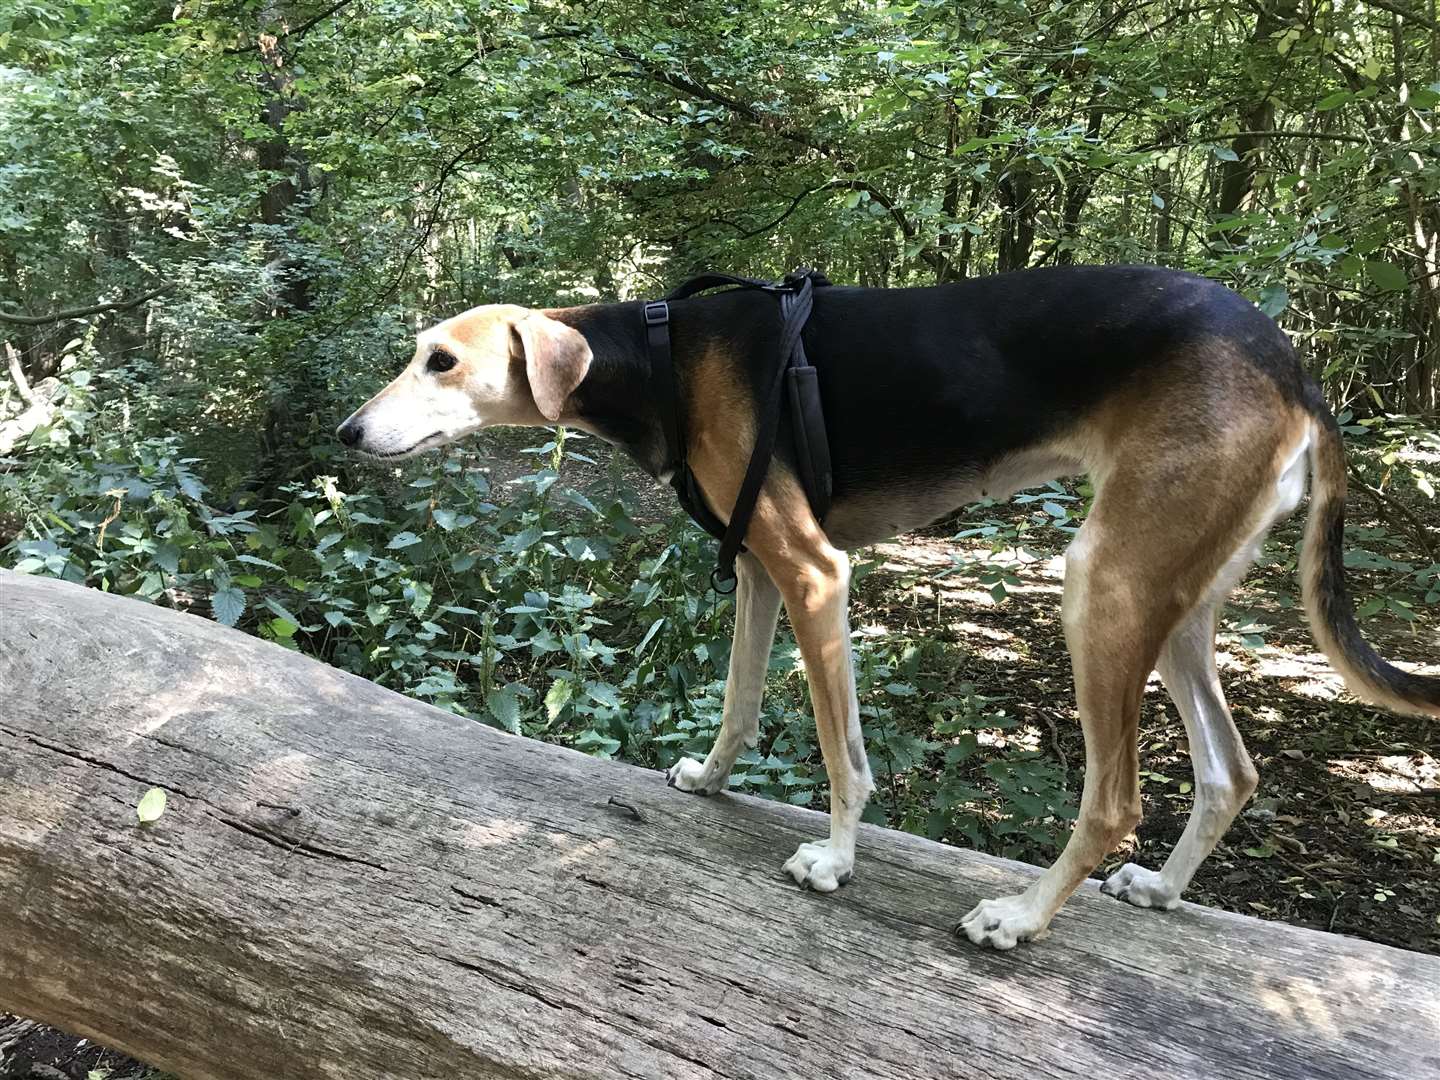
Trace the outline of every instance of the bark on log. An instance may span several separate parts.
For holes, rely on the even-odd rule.
[[[1433,957],[1188,905],[1166,915],[1132,909],[1084,887],[1055,921],[1052,937],[1004,955],[953,939],[950,924],[979,898],[1023,888],[1035,869],[866,826],[856,881],[832,897],[798,891],[778,870],[798,842],[824,834],[821,814],[744,797],[695,798],[666,788],[661,775],[495,732],[204,620],[53,581],[0,575],[0,1007],[89,1036],[188,1078],[432,1077],[579,1078],[1051,1077],[1406,1078],[1440,1075],[1440,961]],[[153,825],[139,825],[134,806],[151,785],[167,789],[169,808]]]

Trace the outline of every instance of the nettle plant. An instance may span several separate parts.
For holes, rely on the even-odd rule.
[[[0,552],[5,564],[204,615],[315,657],[480,723],[647,766],[666,766],[682,754],[704,754],[720,728],[732,620],[731,601],[708,590],[714,543],[678,515],[646,524],[635,493],[614,471],[582,492],[564,481],[577,464],[596,472],[584,438],[562,432],[521,452],[535,467],[497,489],[462,453],[353,474],[347,491],[334,475],[286,487],[274,501],[232,510],[242,497],[220,497],[202,481],[206,463],[185,453],[178,437],[136,437],[77,392],[66,415],[26,451],[26,469],[2,475],[0,493],[21,530]],[[1073,811],[1062,771],[1019,735],[1017,718],[946,674],[943,648],[934,641],[867,631],[854,635],[862,717],[879,790],[866,819],[1012,854],[1046,855]],[[797,647],[784,632],[773,649],[759,744],[740,758],[731,787],[802,805],[823,804],[825,780]]]

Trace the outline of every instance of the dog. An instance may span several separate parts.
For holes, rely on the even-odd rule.
[[[1061,613],[1087,751],[1079,816],[1061,856],[1020,895],[982,900],[955,928],[975,944],[1006,950],[1042,935],[1065,900],[1141,819],[1137,726],[1146,681],[1156,669],[1184,722],[1195,774],[1195,805],[1179,842],[1159,872],[1128,863],[1102,883],[1102,891],[1138,907],[1171,909],[1258,783],[1257,774],[1223,697],[1215,662],[1216,611],[1257,555],[1269,527],[1301,502],[1308,472],[1314,477],[1300,567],[1311,632],[1354,694],[1392,709],[1440,717],[1440,680],[1390,666],[1361,637],[1346,588],[1342,554],[1346,468],[1338,425],[1280,328],[1243,297],[1210,280],[1160,267],[1043,268],[923,288],[875,289],[835,286],[818,289],[803,340],[818,374],[832,461],[833,500],[822,527],[799,485],[783,428],[737,562],[736,621],[720,735],[703,763],[683,758],[667,773],[671,786],[702,795],[722,790],[741,748],[755,744],[768,659],[782,602],[802,653],[831,793],[831,835],[802,845],[782,868],[802,887],[833,892],[853,875],[857,825],[873,784],[859,719],[847,616],[849,551],[928,524],[984,496],[997,499],[1059,477],[1089,474],[1094,504],[1068,549]],[[662,424],[650,382],[641,302],[540,310],[505,304],[478,307],[422,331],[409,367],[338,427],[340,442],[375,459],[401,459],[493,425],[569,425],[620,447],[653,476],[669,480]],[[672,352],[690,467],[713,514],[726,521],[754,445],[759,395],[779,361],[781,317],[773,296],[744,289],[671,303]]]

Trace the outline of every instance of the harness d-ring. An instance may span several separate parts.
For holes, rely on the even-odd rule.
[[[712,571],[710,577],[710,584],[713,591],[721,595],[730,595],[736,591],[738,583],[738,576],[732,565],[727,578],[721,578],[722,568],[718,564]]]

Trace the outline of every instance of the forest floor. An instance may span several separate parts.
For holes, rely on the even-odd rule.
[[[1263,559],[1234,594],[1221,628],[1219,667],[1234,717],[1260,773],[1260,788],[1191,884],[1185,898],[1197,903],[1440,955],[1440,768],[1433,722],[1372,709],[1351,700],[1310,637],[1298,601],[1297,576],[1278,559]],[[856,584],[851,623],[943,639],[962,654],[957,672],[1026,721],[1010,735],[1052,753],[1078,781],[1084,753],[1059,617],[1063,563],[1060,533],[1049,546],[1039,533],[1007,565],[1019,584],[998,604],[984,587],[958,576],[936,576],[975,543],[950,540],[949,530],[929,530],[880,545],[867,554],[878,566]],[[1144,698],[1141,731],[1143,825],[1096,873],[1101,877],[1127,860],[1158,868],[1178,839],[1192,804],[1184,726],[1154,676]],[[86,1041],[0,1013],[0,1080],[159,1080],[160,1073]],[[1440,675],[1440,616],[1430,607],[1409,624],[1384,617],[1366,622],[1366,635],[1387,658]],[[507,452],[522,444],[507,438],[490,441],[474,463],[489,469],[497,489],[533,465]],[[667,518],[674,508],[670,492],[629,475],[642,494],[643,513]],[[1271,552],[1292,550],[1304,518],[1298,515],[1277,528]],[[604,483],[608,468],[603,463],[566,479],[581,489]],[[1433,535],[1440,535],[1440,505],[1414,506]],[[1351,513],[1364,525],[1373,506],[1352,500]],[[985,514],[1000,519],[1009,509],[992,506]],[[1164,917],[1137,911],[1136,918]]]

